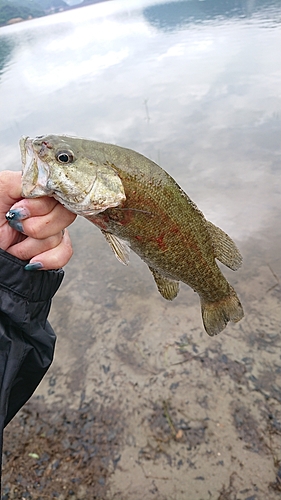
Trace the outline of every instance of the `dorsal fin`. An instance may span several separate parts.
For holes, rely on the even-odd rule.
[[[122,240],[115,236],[110,233],[106,232],[102,230],[101,232],[102,232],[110,246],[116,257],[122,264],[127,265],[129,264],[129,255],[130,249],[128,245]]]
[[[232,239],[222,230],[218,227],[211,223],[212,222],[207,221],[207,225],[208,231],[211,237],[214,250],[215,257],[222,263],[231,269],[236,270],[241,267],[242,263],[242,257],[238,249]]]
[[[168,300],[172,300],[177,296],[179,289],[179,282],[167,278],[153,268],[149,267],[149,268],[152,273],[157,286],[158,290],[163,297]]]

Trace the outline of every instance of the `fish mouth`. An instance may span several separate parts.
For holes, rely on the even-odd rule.
[[[34,150],[33,145],[33,138],[23,136],[20,140],[20,147],[22,166],[22,197],[31,198],[43,196],[52,196],[53,192],[47,187],[47,183],[49,175],[49,170],[48,165],[41,160]]]

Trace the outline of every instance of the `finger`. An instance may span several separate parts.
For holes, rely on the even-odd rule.
[[[5,213],[10,207],[13,204],[21,198],[21,191],[22,187],[21,178],[21,172],[3,171],[0,174],[0,209]]]
[[[35,217],[30,217],[24,220],[15,220],[13,219],[9,221],[9,224],[15,229],[34,239],[44,239],[49,237],[61,231],[72,223],[76,217],[76,215],[70,212],[63,207],[60,203],[56,202],[52,210],[44,215],[40,215]],[[46,207],[46,203],[44,206]]]
[[[0,248],[5,251],[11,246],[24,240],[26,237],[25,235],[16,231],[10,227],[6,221],[5,222],[2,226],[0,223]]]
[[[46,215],[51,212],[58,203],[54,198],[45,196],[40,198],[28,199],[22,199],[14,204],[10,209],[9,213],[13,215],[15,220],[19,220],[20,221],[28,218]]]
[[[54,269],[58,269],[66,265],[70,259],[73,253],[71,242],[68,231],[66,229],[59,245],[52,249],[37,255],[33,257],[30,261],[29,265],[38,263],[42,264],[41,269],[45,270]]]
[[[22,260],[30,260],[35,256],[39,254],[43,253],[56,247],[61,243],[62,239],[62,232],[43,240],[35,239],[28,237],[22,241],[9,247],[7,250],[7,252]]]

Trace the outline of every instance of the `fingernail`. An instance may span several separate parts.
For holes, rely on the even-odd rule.
[[[11,228],[16,230],[16,231],[24,233],[23,227],[22,223],[16,220],[12,219],[7,221],[9,222],[8,223]]]
[[[22,207],[17,207],[19,208],[11,209],[6,213],[6,217],[7,221],[9,221],[13,220],[18,221],[23,220],[29,217],[30,215],[29,211],[26,208]]]
[[[43,268],[44,267],[42,263],[40,262],[32,262],[34,263],[30,263],[25,266],[24,269],[28,271],[36,271]]]

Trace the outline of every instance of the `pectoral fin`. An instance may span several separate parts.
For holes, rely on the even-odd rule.
[[[213,245],[215,256],[219,261],[231,269],[236,270],[241,267],[242,263],[242,257],[238,249],[232,239],[222,230],[218,227],[211,223],[212,222],[207,221],[208,231],[211,237]]]
[[[172,300],[177,296],[179,289],[179,282],[169,279],[164,276],[153,268],[149,267],[149,268],[152,273],[157,286],[158,290],[163,297],[168,300]]]
[[[122,264],[127,265],[129,264],[129,255],[130,249],[126,243],[120,239],[110,233],[103,231],[102,232],[110,246],[116,257]]]

